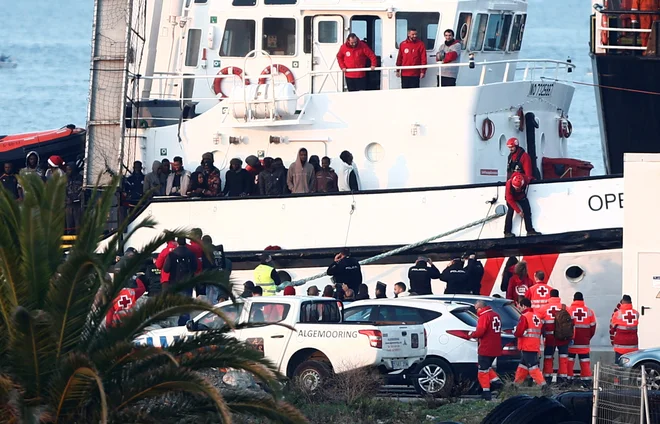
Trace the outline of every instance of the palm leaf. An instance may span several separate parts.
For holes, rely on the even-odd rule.
[[[28,288],[28,297],[20,304],[30,310],[43,308],[43,301],[48,291],[49,279],[51,275],[48,268],[48,259],[49,255],[48,250],[42,239],[44,231],[42,223],[41,211],[38,205],[33,205],[27,203],[23,205],[21,213],[21,226],[19,236],[19,243],[22,261],[19,266],[20,271]]]
[[[267,418],[275,422],[286,424],[304,424],[309,422],[303,414],[293,406],[287,402],[277,400],[265,393],[253,392],[238,392],[232,391],[223,394],[228,405],[232,413]]]
[[[20,232],[20,213],[17,202],[3,187],[0,191],[0,311],[2,322],[11,323],[13,310],[17,305],[22,304],[27,297],[29,291],[27,285],[21,284],[24,280],[20,270],[21,258],[19,248],[20,244],[18,236]],[[7,330],[11,336],[14,327],[7,325]]]
[[[231,416],[226,404],[218,390],[204,378],[196,373],[182,368],[169,366],[156,369],[150,375],[145,375],[141,378],[131,378],[130,385],[122,387],[122,401],[113,409],[116,411],[122,410],[140,400],[161,395],[173,391],[180,391],[205,396],[212,401],[214,406],[218,412],[219,416],[224,423],[231,423]]]
[[[55,424],[59,422],[70,422],[75,421],[75,416],[80,413],[82,404],[89,401],[92,393],[97,392],[95,398],[99,398],[100,408],[100,421],[103,423],[107,422],[108,408],[105,390],[101,379],[92,362],[85,356],[78,354],[72,354],[66,356],[60,364],[57,375],[52,379],[49,390],[50,403],[53,407]]]
[[[92,306],[100,285],[104,279],[106,272],[103,265],[93,252],[82,252],[78,250],[74,250],[60,267],[51,284],[47,304],[47,308],[53,317],[56,340],[55,358],[59,359],[61,355],[70,351],[79,346],[81,335],[87,321],[87,316]]]
[[[81,225],[73,249],[89,252],[95,251],[100,240],[105,230],[105,226],[109,215],[120,179],[119,177],[114,177],[110,185],[101,190],[97,187],[94,188],[91,195],[91,199],[85,210],[81,221]]]
[[[136,363],[144,364],[145,361],[154,358],[164,359],[159,365],[163,365],[168,362],[175,366],[179,365],[173,354],[163,349],[151,346],[137,346],[131,342],[120,342],[114,346],[100,351],[92,352],[91,357],[99,370],[105,377],[109,374],[116,370],[119,372],[124,372],[126,365]]]
[[[65,220],[65,209],[64,207],[66,194],[67,178],[63,176],[55,175],[47,184],[40,202],[40,210],[42,234],[40,235],[41,241],[45,248],[47,266],[49,270],[48,275],[52,275],[57,269],[62,260],[62,235],[64,234]]]

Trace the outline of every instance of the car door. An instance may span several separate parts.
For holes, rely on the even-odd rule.
[[[326,15],[322,16],[314,16],[313,22],[312,71],[339,71],[340,68],[336,58],[338,52],[344,41],[344,20],[342,16],[336,15]],[[313,93],[330,92],[339,92],[343,91],[343,76],[341,72],[330,72],[313,76],[312,83],[312,87]]]
[[[287,345],[291,337],[292,330],[280,325],[267,325],[262,327],[250,328],[246,328],[239,330],[239,338],[244,341],[256,350],[262,352],[265,357],[273,362],[279,368]],[[266,323],[275,324],[286,320],[291,312],[291,304],[268,301],[261,302],[257,301],[252,301],[247,317],[247,324],[262,324]]]

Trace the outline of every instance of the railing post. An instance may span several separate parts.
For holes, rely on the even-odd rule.
[[[528,76],[529,70],[529,62],[526,62],[526,66],[524,70],[523,77],[523,81],[526,81]]]
[[[645,416],[645,406],[644,408],[645,402],[644,403],[645,399],[644,393],[646,390],[646,378],[645,367],[643,364],[641,367],[641,376],[640,399],[640,424],[644,424],[645,420],[644,418]]]
[[[595,366],[593,382],[593,402],[592,413],[592,424],[597,424],[598,418],[598,401],[599,385],[600,365],[600,361],[598,361]]]
[[[485,62],[482,66],[482,71],[480,77],[479,85],[483,85],[484,83],[486,71],[486,65]]]
[[[507,62],[505,66],[505,68],[503,80],[502,82],[507,82],[508,78],[508,74],[510,69],[510,62]]]

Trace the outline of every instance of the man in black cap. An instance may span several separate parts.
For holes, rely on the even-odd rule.
[[[332,277],[338,289],[337,291],[341,291],[341,284],[345,283],[346,285],[356,293],[358,293],[360,284],[362,284],[363,279],[361,271],[361,267],[358,260],[352,257],[348,248],[343,248],[335,257],[333,263],[327,268],[327,274]]]
[[[415,265],[409,269],[408,276],[410,284],[410,294],[423,295],[433,294],[431,286],[431,280],[440,278],[440,272],[433,264],[430,258],[419,256],[416,261]]]
[[[455,257],[449,264],[441,274],[440,280],[447,282],[444,294],[471,294],[471,287],[469,286],[468,275],[463,266],[463,261],[461,257]]]
[[[484,268],[480,261],[476,259],[476,255],[475,252],[467,252],[463,255],[462,259],[467,261],[464,269],[467,274],[468,281],[468,285],[472,294],[476,295],[480,295],[481,287],[481,282],[484,272]]]

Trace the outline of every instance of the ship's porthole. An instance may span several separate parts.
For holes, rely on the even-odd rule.
[[[570,282],[575,283],[580,282],[585,277],[585,273],[584,269],[577,265],[572,265],[567,268],[565,272],[566,279]]]
[[[378,162],[383,159],[385,155],[384,148],[378,143],[374,142],[367,145],[365,149],[365,155],[367,159],[371,162]]]
[[[508,148],[506,144],[507,140],[507,138],[503,133],[499,138],[499,148],[501,156],[508,156],[509,152]]]

